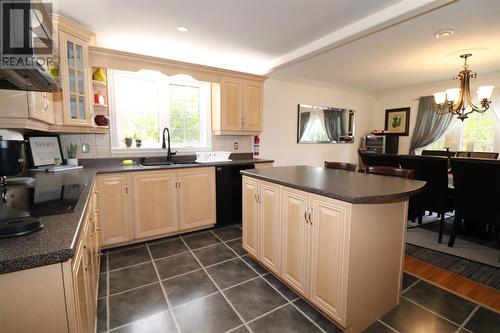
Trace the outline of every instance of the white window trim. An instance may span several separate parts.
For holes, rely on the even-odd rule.
[[[124,157],[128,156],[132,157],[153,156],[162,156],[166,155],[166,149],[160,148],[138,148],[133,146],[129,148],[119,147],[119,144],[116,131],[117,131],[117,122],[114,89],[110,88],[108,92],[109,97],[110,123],[110,127],[109,131],[110,137],[110,149],[112,157]],[[192,154],[196,152],[212,151],[211,111],[211,90],[209,84],[206,89],[199,90],[201,94],[207,94],[202,99],[200,95],[200,101],[206,101],[205,105],[199,107],[203,109],[202,116],[207,118],[204,121],[206,125],[202,130],[202,135],[206,136],[207,145],[203,146],[181,147],[171,146],[171,150],[181,155],[184,154]],[[174,83],[177,83],[201,87],[207,83],[203,82],[179,80],[175,80]],[[108,75],[108,87],[114,87],[114,78],[113,71],[110,71],[110,75]]]

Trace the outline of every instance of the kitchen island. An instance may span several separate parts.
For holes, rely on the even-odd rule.
[[[369,175],[346,171],[303,166],[292,166],[243,171],[243,247],[252,256],[324,314],[347,332],[361,332],[400,303],[408,203],[409,196],[418,192],[423,188],[425,182],[385,176]]]

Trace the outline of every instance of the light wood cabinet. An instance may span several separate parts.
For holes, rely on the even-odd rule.
[[[179,223],[180,231],[188,230],[216,224],[216,205],[215,182],[215,167],[198,168],[178,170],[178,181]]]
[[[7,119],[16,118],[27,118],[41,121],[48,124],[54,124],[54,111],[52,95],[51,93],[28,91],[0,90],[0,117]]]
[[[243,209],[242,214],[242,224],[244,225],[242,239],[242,247],[256,258],[259,258],[259,235],[258,237],[259,229],[259,206],[257,197],[258,193],[258,181],[244,177],[242,183],[242,205]]]
[[[90,106],[90,70],[88,62],[88,48],[89,42],[63,31],[59,31],[60,63],[60,69],[62,96],[62,103],[63,121],[64,125],[79,126],[91,126],[91,116],[92,114]]]
[[[99,175],[97,179],[97,187],[99,195],[98,206],[99,213],[99,218],[101,222],[101,246],[107,246],[128,242],[133,239],[133,230],[131,227],[130,217],[132,213],[130,209],[131,205],[129,189],[129,175],[126,173],[119,174]]]
[[[283,218],[282,249],[282,273],[281,277],[293,287],[298,292],[302,295],[306,295],[307,279],[307,254],[308,226],[305,222],[308,214],[308,196],[306,193],[287,188],[283,188]]]
[[[133,194],[134,198],[135,224],[135,238],[145,238],[174,232],[179,230],[177,203],[177,171],[147,171],[132,174]]]
[[[229,77],[224,77],[220,79],[220,83],[216,83],[212,84],[212,130],[214,134],[258,134],[262,129],[262,121],[263,91],[262,82]]]
[[[259,191],[258,200],[261,206],[260,213],[260,225],[259,239],[261,240],[260,245],[260,258],[265,266],[275,274],[280,274],[281,260],[281,203],[281,187],[271,183],[261,182]]]

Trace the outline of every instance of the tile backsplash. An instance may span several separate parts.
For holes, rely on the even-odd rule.
[[[109,134],[61,134],[60,139],[63,152],[63,157],[67,159],[67,148],[70,143],[77,144],[78,148],[77,158],[85,159],[92,158],[108,158],[113,157],[110,148],[110,138]],[[244,153],[245,152],[252,152],[252,148],[253,136],[212,136],[212,150],[216,151],[220,150],[224,151]],[[84,152],[84,147],[88,147],[88,151]],[[137,150],[134,148],[134,154],[137,154]],[[235,147],[235,142],[238,148],[236,151]]]

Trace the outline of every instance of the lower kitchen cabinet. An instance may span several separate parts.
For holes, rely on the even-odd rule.
[[[97,178],[97,188],[99,193],[98,202],[98,212],[102,230],[101,237],[101,246],[107,246],[128,242],[133,239],[133,229],[131,229],[130,219],[131,213],[130,209],[131,205],[129,189],[129,175],[126,173],[120,173],[118,174],[113,174],[99,175]]]
[[[380,204],[353,204],[249,177],[243,176],[243,248],[252,256],[324,314],[341,326],[348,332],[361,332],[399,303],[400,298],[406,214],[408,201],[385,202]]]
[[[177,171],[148,171],[146,172],[138,172],[131,175],[133,187],[132,190],[134,198],[133,202],[135,222],[134,224],[135,234],[135,238],[145,238],[175,232],[179,230],[177,202]]]
[[[29,332],[46,333],[63,332],[86,333],[95,332],[96,326],[97,298],[100,252],[99,237],[100,229],[97,217],[96,200],[97,192],[92,190],[89,201],[75,244],[74,256],[68,261],[0,275],[0,293],[2,300],[0,307],[0,331],[12,333],[24,333]]]
[[[129,243],[139,240],[169,235],[189,230],[193,230],[211,226],[216,223],[215,171],[214,167],[191,168],[98,175],[97,181],[100,194],[98,206],[102,228],[101,246],[108,246]]]

